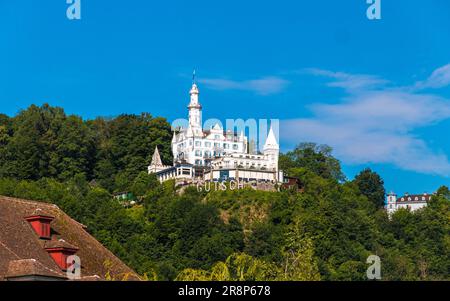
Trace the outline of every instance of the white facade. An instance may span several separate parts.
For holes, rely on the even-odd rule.
[[[397,194],[390,192],[387,197],[385,207],[389,215],[393,214],[397,210],[402,208],[407,209],[413,212],[424,207],[426,207],[431,198],[432,195],[425,193],[421,195],[413,195],[405,194],[404,196],[397,198]]]
[[[201,180],[216,180],[219,172],[214,172],[219,170],[223,171],[228,170],[227,177],[233,178],[230,174],[235,175],[237,170],[243,175],[245,179],[253,179],[276,182],[280,180],[280,174],[278,169],[279,147],[272,128],[271,127],[261,154],[249,154],[249,146],[248,139],[243,132],[237,133],[230,131],[225,131],[218,123],[206,131],[202,127],[202,107],[199,101],[199,89],[194,82],[190,91],[190,101],[188,106],[189,116],[188,128],[181,128],[175,132],[172,139],[173,167],[179,166],[180,164],[192,166],[193,169],[199,168],[204,170]],[[156,150],[151,164],[148,168],[148,173],[156,173],[161,182],[174,177],[173,173],[168,170],[172,167],[162,166],[161,159],[155,158]],[[192,179],[196,176],[192,171]]]
[[[239,135],[230,131],[224,132],[219,123],[207,130],[202,130],[202,107],[199,101],[199,91],[197,85],[194,83],[190,91],[190,102],[188,106],[189,114],[189,124],[187,129],[181,128],[178,133],[174,133],[172,141],[172,150],[174,159],[174,163],[183,161],[196,166],[208,166],[210,161],[214,158],[233,153],[243,153],[247,152],[248,142],[243,133]]]

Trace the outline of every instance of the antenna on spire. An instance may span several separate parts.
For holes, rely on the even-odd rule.
[[[195,85],[195,81],[196,71],[194,68],[192,78],[193,85],[194,83]]]

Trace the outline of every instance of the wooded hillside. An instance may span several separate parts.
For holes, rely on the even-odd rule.
[[[178,193],[171,180],[162,184],[145,172],[155,146],[159,147],[163,161],[168,164],[172,161],[170,151],[171,132],[169,123],[164,118],[154,118],[149,114],[120,116],[108,119],[83,120],[76,116],[67,116],[62,109],[45,105],[41,107],[32,106],[13,117],[0,114],[0,195],[11,196],[54,203],[78,221],[86,225],[89,232],[137,272],[153,280],[366,280],[367,257],[372,254],[381,256],[382,280],[450,280],[450,232],[449,189],[442,186],[426,208],[414,213],[401,209],[389,220],[383,206],[385,191],[381,177],[369,169],[364,170],[352,181],[345,179],[338,160],[332,156],[331,148],[311,143],[302,143],[294,150],[280,157],[280,168],[300,179],[304,191],[261,192],[253,190],[198,192],[195,187],[189,188],[182,194]],[[119,191],[129,191],[141,198],[136,206],[125,207],[111,195]]]

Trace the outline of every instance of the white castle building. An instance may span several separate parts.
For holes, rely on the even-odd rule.
[[[180,128],[174,133],[171,145],[174,161],[172,166],[163,166],[157,147],[152,157],[152,161],[148,169],[148,173],[155,173],[161,182],[171,179],[188,180],[219,181],[232,180],[248,182],[250,181],[275,183],[283,181],[283,173],[278,170],[279,146],[271,126],[262,152],[263,153],[249,152],[249,142],[243,131],[239,133],[230,130],[226,131],[217,123],[209,129],[202,129],[202,107],[199,101],[199,89],[194,81],[190,92],[190,102],[188,106],[189,120],[187,128]]]
[[[387,195],[385,206],[385,208],[390,216],[392,214],[396,211],[401,208],[408,209],[411,211],[415,211],[424,207],[426,207],[432,196],[432,195],[425,193],[421,195],[409,195],[407,192],[403,197],[399,197],[394,193],[392,192]]]

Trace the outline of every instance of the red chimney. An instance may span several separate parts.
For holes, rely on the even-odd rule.
[[[25,219],[29,222],[33,229],[40,238],[45,239],[50,239],[51,237],[50,231],[51,229],[50,224],[54,217],[42,214],[42,210],[40,209],[36,209],[31,216],[25,217]]]
[[[66,271],[69,265],[67,263],[67,258],[70,256],[75,254],[78,250],[78,248],[68,243],[62,239],[60,239],[56,241],[50,241],[46,243],[45,248],[45,249],[49,254],[58,266],[64,271]]]

